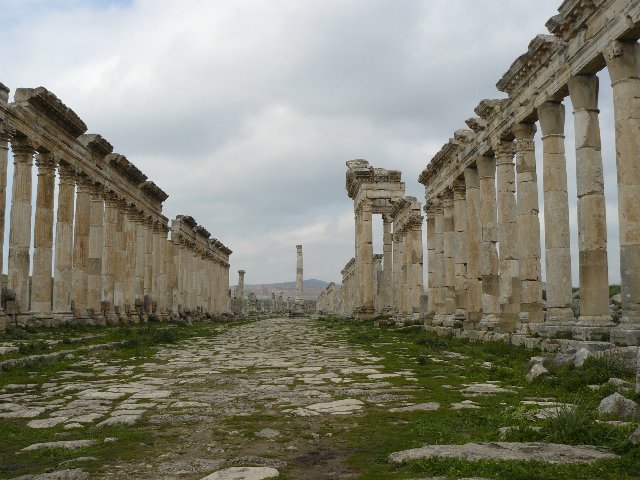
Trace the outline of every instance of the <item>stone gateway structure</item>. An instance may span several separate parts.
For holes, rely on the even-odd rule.
[[[481,101],[475,109],[476,117],[466,120],[469,130],[457,130],[418,178],[425,188],[429,282],[428,323],[434,326],[454,326],[456,322],[471,330],[573,337],[582,340],[608,340],[624,345],[637,345],[640,337],[640,172],[640,136],[638,132],[640,85],[640,4],[636,1],[590,1],[566,0],[546,25],[551,35],[538,35],[496,84],[508,98]],[[598,72],[606,68],[613,90],[615,122],[622,293],[622,314],[619,324],[614,323],[609,312],[607,236],[598,104]],[[574,124],[577,173],[577,218],[579,242],[579,282],[581,302],[579,318],[573,315],[568,201],[564,127],[566,106],[570,107]],[[546,273],[546,313],[542,297],[541,254],[538,189],[543,188]],[[539,128],[542,135],[542,187],[538,183],[534,135]]]
[[[4,237],[9,148],[13,152],[14,170],[10,203],[8,259],[8,289],[4,290],[0,314],[0,330],[5,328],[7,321],[22,325],[56,325],[73,321],[97,324],[146,321],[151,315],[163,320],[180,317],[229,314],[229,257],[232,252],[190,216],[180,215],[170,222],[162,213],[162,204],[169,196],[123,155],[113,152],[113,146],[99,134],[87,134],[87,126],[73,111],[44,87],[16,89],[13,102],[9,103],[9,89],[0,83],[0,270]],[[34,159],[37,172],[35,210],[32,204],[32,172]],[[54,186],[57,171],[59,183],[56,212],[54,212]]]

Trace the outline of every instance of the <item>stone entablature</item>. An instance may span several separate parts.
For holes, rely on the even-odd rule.
[[[15,294],[15,299],[6,303],[7,311],[0,310],[0,327],[4,328],[7,313],[12,322],[52,325],[73,320],[96,323],[146,320],[151,313],[163,319],[187,312],[194,314],[221,314],[229,312],[228,278],[228,262],[231,251],[188,217],[180,217],[174,221],[175,238],[168,239],[169,221],[162,213],[162,204],[169,196],[123,155],[113,152],[113,146],[99,134],[86,134],[87,127],[77,114],[44,87],[17,89],[13,103],[9,103],[9,89],[0,83],[0,234],[0,259],[3,247],[8,157],[11,148],[15,164],[11,199],[8,286]],[[38,170],[36,204],[32,205],[32,172],[34,160]],[[54,212],[54,187],[57,169],[59,180],[57,212]],[[30,288],[29,277],[31,264],[33,268]],[[187,291],[189,284],[198,287]],[[54,221],[56,226],[55,240],[53,236]]]
[[[637,159],[640,154],[640,138],[635,127],[640,111],[636,98],[640,95],[640,0],[566,0],[546,25],[551,35],[538,35],[497,83],[498,90],[506,93],[508,98],[481,101],[475,109],[476,117],[465,121],[471,130],[457,131],[420,174],[419,181],[424,184],[428,216],[428,236],[430,301],[428,319],[435,325],[453,326],[456,319],[467,328],[548,335],[570,334],[579,339],[606,339],[625,344],[637,344],[640,338],[640,220],[636,214],[640,189]],[[606,218],[600,138],[597,71],[607,69],[613,89],[617,160],[623,313],[618,326],[613,323],[609,311],[608,298]],[[576,320],[571,310],[572,294],[567,181],[564,134],[566,96],[570,98],[575,126],[579,229],[581,312]],[[542,302],[541,256],[538,193],[534,137],[539,122],[542,132],[547,286],[546,310]],[[455,250],[446,250],[452,241]],[[452,188],[459,192],[452,199]]]

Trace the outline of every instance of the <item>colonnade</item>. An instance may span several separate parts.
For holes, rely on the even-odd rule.
[[[475,329],[569,337],[584,340],[610,340],[620,344],[637,345],[640,337],[640,179],[640,137],[636,128],[640,113],[640,47],[636,41],[640,15],[640,1],[615,2],[606,0],[598,6],[565,1],[547,25],[551,35],[538,35],[497,84],[498,89],[508,94],[508,98],[482,101],[475,110],[477,117],[466,121],[471,130],[458,130],[422,173],[418,181],[425,185],[429,280],[428,324]],[[598,98],[599,79],[596,73],[606,67],[613,91],[621,262],[622,316],[616,323],[609,313],[607,223]],[[565,145],[565,107],[571,108],[575,134],[580,312],[575,318],[572,307],[571,248],[569,240],[570,217]],[[539,187],[534,136],[540,129],[542,141],[542,195],[544,199],[544,222],[546,273],[546,302],[542,296],[541,243],[538,195]]]
[[[45,88],[15,90],[14,103],[9,103],[9,89],[0,83],[0,260],[3,251],[8,159],[11,149],[14,165],[10,214],[7,277],[7,289],[3,296],[0,327],[4,328],[6,323],[54,325],[71,321],[89,323],[138,322],[154,315],[162,320],[181,315],[228,313],[228,262],[231,251],[189,217],[178,216],[169,228],[169,221],[162,213],[162,204],[169,196],[122,155],[113,153],[113,147],[99,135],[86,133],[87,127],[75,113]],[[32,172],[34,161],[37,169],[35,208],[32,204]],[[58,179],[57,198],[54,199],[56,175]]]

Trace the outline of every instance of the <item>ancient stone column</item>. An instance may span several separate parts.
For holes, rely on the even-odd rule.
[[[638,120],[640,116],[640,107],[637,102],[640,97],[640,48],[636,41],[613,42],[605,52],[605,56],[613,90],[616,142],[616,155],[620,241],[620,248],[622,313],[619,325],[611,331],[611,341],[625,345],[640,345],[640,217],[638,213],[640,202],[640,169],[637,162],[640,157],[640,139],[638,135]],[[636,390],[640,390],[640,380]]]
[[[566,164],[564,140],[565,109],[561,103],[553,102],[546,102],[537,108],[542,133],[545,240],[546,286],[547,315],[544,326],[539,329],[540,334],[546,336],[555,336],[559,333],[570,334],[574,320],[571,308],[572,298],[571,268]]]
[[[444,285],[445,270],[444,253],[444,215],[443,202],[441,198],[437,198],[432,200],[435,218],[434,221],[434,262],[435,260],[434,290],[432,294],[434,298],[435,315],[433,321],[433,325],[442,325],[445,319],[446,309],[446,297]]]
[[[75,304],[74,316],[81,318],[87,318],[88,267],[89,245],[90,219],[90,209],[91,183],[88,177],[82,174],[77,174],[76,205],[75,212],[74,233],[73,256],[72,283],[72,293],[71,297]]]
[[[55,176],[56,161],[52,154],[37,154],[36,161],[38,172],[36,206],[34,232],[34,242],[31,310],[37,318],[50,319],[52,310],[52,258],[53,236]]]
[[[454,325],[456,309],[455,286],[455,248],[454,211],[453,191],[450,189],[446,189],[443,195],[443,257],[444,273],[443,278],[444,312],[443,325],[451,327]]]
[[[125,288],[127,276],[126,254],[127,242],[127,235],[125,210],[127,206],[125,202],[121,201],[118,204],[115,235],[116,243],[116,266],[114,272],[115,276],[114,289],[114,310],[120,322],[124,322],[128,321],[127,317],[127,313],[125,309]]]
[[[10,216],[10,228],[8,270],[8,288],[15,292],[18,312],[25,315],[29,313],[29,278],[32,204],[31,205],[32,185],[31,172],[35,150],[34,144],[25,137],[15,137],[12,141],[12,147],[14,159],[14,170],[12,190],[12,198]]]
[[[150,313],[150,302],[153,301],[152,287],[153,283],[153,277],[155,273],[153,261],[153,248],[154,226],[153,222],[150,217],[145,220],[144,237],[144,297],[145,313]]]
[[[124,283],[124,309],[130,322],[137,323],[141,321],[139,310],[136,306],[135,296],[136,284],[136,232],[137,228],[136,219],[139,213],[133,204],[128,204],[124,209],[123,229],[125,241],[124,258],[126,269]]]
[[[414,224],[409,231],[411,250],[410,258],[411,266],[411,307],[408,311],[415,316],[421,314],[420,305],[421,297],[424,293],[423,266],[423,256],[422,233],[421,224]]]
[[[468,251],[466,230],[467,226],[466,195],[466,188],[463,178],[457,178],[453,184],[454,199],[453,214],[453,223],[455,235],[454,252],[455,274],[455,320],[463,323],[466,319],[468,304],[467,265],[467,255]]]
[[[238,273],[239,277],[238,284],[237,296],[239,300],[239,304],[240,310],[241,312],[243,310],[244,294],[244,282],[245,270],[239,270]]]
[[[579,258],[580,292],[581,302],[579,319],[573,330],[574,338],[586,340],[608,340],[610,327],[614,326],[609,311],[606,207],[604,193],[604,181],[598,113],[598,99],[599,81],[596,75],[571,77],[568,83],[569,91],[574,110],[574,124],[576,144],[577,206],[578,216]]]
[[[93,184],[91,188],[90,203],[90,218],[89,241],[87,306],[90,315],[94,317],[99,324],[104,324],[105,320],[102,314],[101,302],[102,298],[102,284],[103,262],[105,212],[102,188],[99,184]]]
[[[164,247],[165,251],[164,260],[166,292],[164,298],[163,320],[169,320],[174,309],[173,301],[174,295],[174,290],[176,287],[174,259],[174,244],[172,240],[168,238],[166,238]],[[167,225],[164,225],[165,237],[167,234],[169,229]]]
[[[466,213],[467,222],[465,234],[466,234],[467,258],[467,299],[468,303],[467,312],[467,319],[469,323],[465,328],[473,329],[477,329],[481,320],[482,304],[481,246],[482,231],[479,182],[478,171],[475,167],[467,167],[464,172],[465,185]]]
[[[102,280],[102,308],[105,319],[108,324],[112,324],[115,322],[114,309],[114,302],[115,280],[117,264],[117,243],[116,232],[118,220],[118,199],[112,191],[106,191],[105,196],[104,225],[103,261]]]
[[[145,286],[145,264],[146,256],[145,252],[146,242],[146,235],[147,225],[143,214],[139,213],[134,216],[135,228],[135,244],[134,248],[135,252],[135,264],[134,268],[135,284],[135,291],[133,299],[137,305],[144,306]]]
[[[394,225],[393,242],[393,308],[400,313],[402,304],[402,271],[403,249],[403,240],[401,234],[396,232],[396,228]]]
[[[410,266],[411,244],[410,239],[405,230],[402,240],[403,245],[402,249],[403,253],[402,262],[402,306],[401,313],[406,316],[410,313],[411,289],[411,271]]]
[[[68,320],[71,315],[71,297],[73,254],[73,230],[75,183],[75,171],[69,164],[61,162],[58,167],[59,181],[55,239],[54,274],[53,297],[53,309],[55,314],[59,314],[60,318]]]
[[[296,245],[297,258],[296,265],[296,292],[295,301],[297,305],[301,305],[304,303],[303,294],[303,262],[302,245]]]
[[[432,324],[436,312],[435,304],[436,292],[436,274],[437,276],[436,267],[435,238],[435,217],[437,209],[435,204],[427,200],[425,211],[427,215],[427,272],[428,302],[427,306],[426,319],[427,324]]]
[[[515,166],[513,160],[514,150],[512,141],[500,140],[493,145],[496,158],[497,196],[497,207],[499,255],[500,296],[501,318],[499,328],[501,332],[514,332],[520,314],[520,288],[517,233],[517,210],[515,192]]]
[[[362,225],[361,251],[362,273],[361,281],[363,290],[362,301],[360,312],[364,317],[371,316],[375,313],[373,301],[373,287],[372,283],[373,273],[373,256],[372,233],[372,203],[367,200],[362,203],[362,215],[361,219]]]
[[[5,219],[6,215],[6,198],[7,176],[7,171],[9,147],[9,142],[11,139],[13,132],[11,128],[6,125],[0,125],[0,272],[3,271]]]
[[[393,301],[392,297],[393,293],[392,280],[393,276],[392,239],[391,228],[392,222],[388,215],[383,215],[383,279],[381,291],[382,291],[382,305],[383,311],[388,311],[391,309]]]
[[[156,302],[158,310],[160,312],[161,298],[162,295],[161,286],[163,280],[162,267],[162,246],[164,239],[162,238],[163,230],[160,222],[154,222],[153,227],[153,246],[152,250],[153,270],[153,274],[151,294],[152,302]]]
[[[496,158],[491,155],[478,156],[476,163],[479,177],[480,193],[480,217],[482,230],[481,235],[481,263],[480,267],[482,280],[482,316],[479,327],[484,330],[493,330],[499,325],[500,307],[500,281],[498,269],[498,259],[497,244],[498,240],[495,178],[496,166]]]
[[[517,230],[520,284],[521,292],[520,298],[521,310],[519,331],[524,334],[535,333],[538,326],[544,322],[544,312],[542,302],[540,233],[538,191],[534,137],[536,130],[535,123],[519,123],[512,129],[516,138],[517,204]]]

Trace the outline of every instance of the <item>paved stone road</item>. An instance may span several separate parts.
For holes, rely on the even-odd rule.
[[[147,420],[163,436],[172,435],[172,442],[157,442],[144,458],[135,458],[130,462],[111,465],[103,478],[198,478],[229,466],[257,466],[281,468],[307,451],[314,438],[318,420],[366,411],[367,404],[403,403],[413,398],[411,389],[394,388],[386,379],[401,376],[411,381],[415,377],[411,368],[389,373],[381,368],[380,359],[349,345],[343,337],[321,328],[319,323],[306,319],[287,319],[279,318],[231,327],[217,337],[199,338],[160,350],[151,360],[141,365],[102,363],[89,359],[78,363],[92,366],[93,373],[70,371],[62,372],[44,385],[10,386],[0,393],[0,417],[22,418],[30,428],[49,428],[58,425],[77,433],[77,439],[88,439],[102,426],[125,424],[136,428]],[[246,430],[254,415],[277,415],[279,419],[257,431]],[[305,478],[326,478],[327,471],[314,473],[314,461],[300,462],[299,467],[306,469]],[[343,478],[339,472],[332,471],[332,478]],[[234,418],[233,429],[227,423]],[[117,442],[117,437],[106,441]]]

